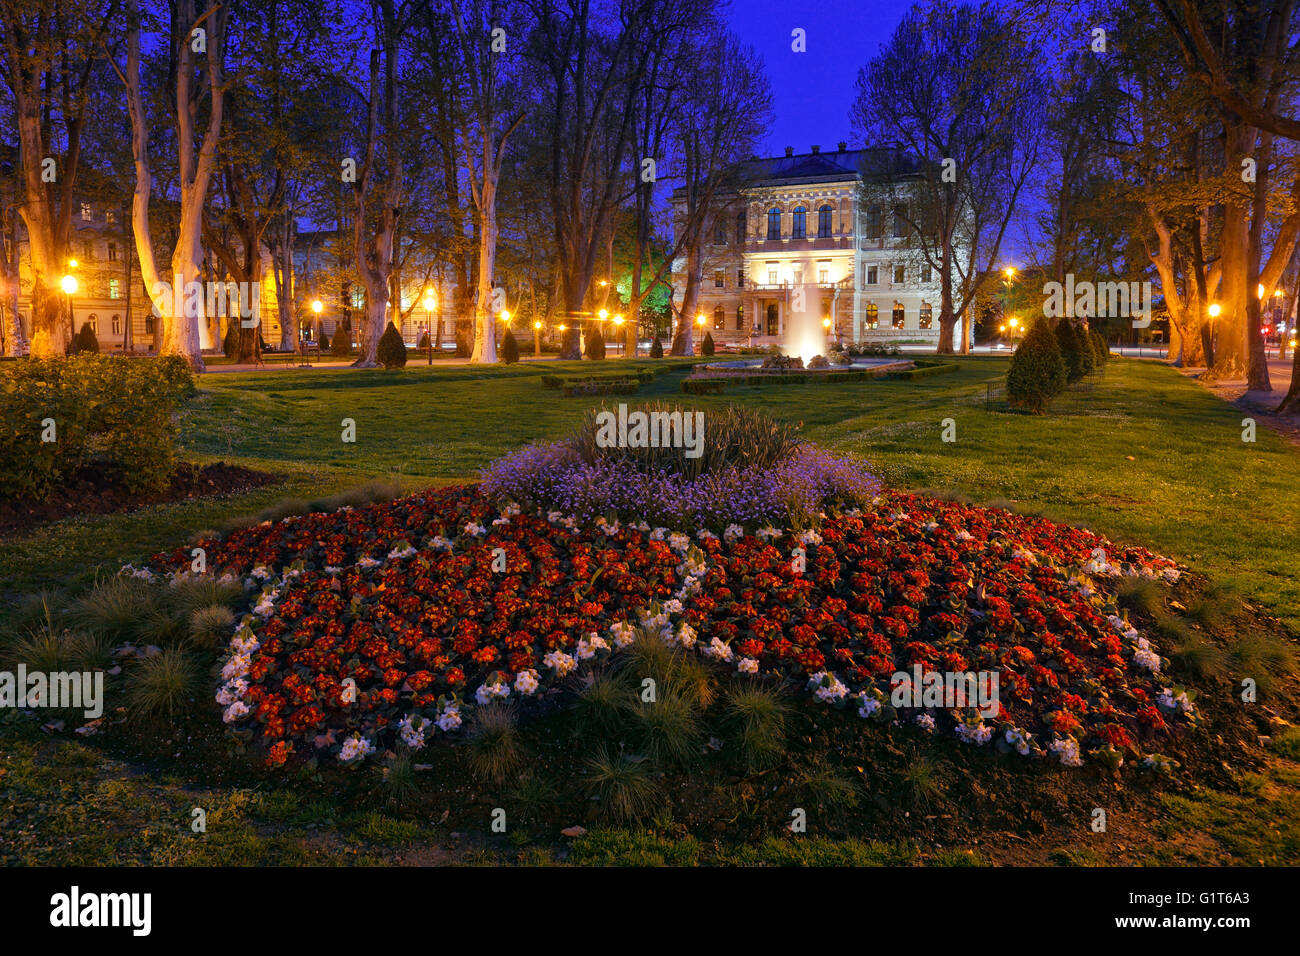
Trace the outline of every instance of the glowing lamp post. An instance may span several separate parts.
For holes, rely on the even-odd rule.
[[[68,306],[69,326],[75,336],[76,332],[75,325],[75,319],[73,307],[73,296],[76,292],[78,288],[78,281],[74,275],[67,274],[62,277],[60,285],[68,300]],[[76,260],[71,260],[69,264],[75,268],[76,264]]]
[[[620,314],[616,314],[613,318],[613,322],[616,328],[620,330],[624,322],[624,317]],[[625,344],[620,343],[620,347],[625,355]]]
[[[436,305],[436,299],[432,290],[427,288],[423,302],[426,313],[427,365],[431,366],[432,362],[433,340],[433,331],[431,315]]]
[[[323,303],[318,297],[311,302],[310,306],[311,310],[315,317],[314,322],[315,329],[323,332],[323,328],[321,324],[321,315],[323,311]],[[299,350],[301,355],[305,356],[305,350],[304,339],[302,335],[299,336]],[[317,347],[319,351],[319,341]]]
[[[540,358],[541,354],[540,345],[540,336],[542,325],[541,320],[535,320],[533,324],[534,334],[534,354],[535,358]]]

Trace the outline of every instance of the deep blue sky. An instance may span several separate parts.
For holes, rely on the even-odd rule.
[[[849,116],[857,73],[890,37],[912,0],[734,0],[729,20],[734,31],[763,57],[772,86],[775,116],[768,136],[760,146],[765,155],[782,155],[785,146],[794,146],[796,154],[808,152],[812,143],[831,150],[840,139],[855,147]],[[791,52],[792,32],[797,27],[806,31],[806,53]]]

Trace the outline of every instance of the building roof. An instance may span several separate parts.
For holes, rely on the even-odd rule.
[[[856,179],[879,180],[920,174],[920,163],[897,148],[883,147],[847,149],[842,142],[835,151],[823,151],[816,147],[806,153],[796,154],[788,147],[786,155],[763,158],[755,157],[740,163],[737,168],[737,180],[743,189],[851,181]],[[673,192],[674,199],[685,192],[680,187]]]

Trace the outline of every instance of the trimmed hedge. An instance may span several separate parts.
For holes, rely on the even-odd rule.
[[[837,370],[814,372],[774,372],[730,375],[702,378],[687,378],[682,381],[683,391],[689,394],[718,394],[725,386],[744,385],[756,385],[823,384],[831,382],[860,381],[884,377],[908,380],[918,379],[959,370],[959,365],[946,363],[920,365],[916,368],[890,371],[874,368]]]
[[[651,347],[650,354],[651,358],[660,359],[664,356],[663,344],[657,334],[653,340]]]
[[[1013,353],[1006,380],[1009,403],[1014,407],[1022,407],[1035,414],[1044,414],[1051,400],[1063,390],[1066,384],[1067,367],[1054,331],[1043,318],[1039,318]]]
[[[564,385],[561,393],[566,397],[617,394],[632,394],[638,391],[641,383],[634,379],[610,379],[604,380],[594,379],[589,381],[572,383]]]
[[[90,324],[86,321],[74,337],[71,350],[72,354],[99,354],[100,348],[94,331]]]
[[[544,388],[554,389],[598,383],[633,380],[639,385],[651,384],[656,376],[667,369],[640,369],[633,372],[626,372],[595,375],[559,375],[551,373],[541,375],[541,383]]]
[[[885,374],[891,378],[905,380],[914,380],[921,379],[936,375],[955,372],[961,369],[959,365],[952,363],[933,363],[921,361],[913,363],[917,366],[912,369],[890,371]]]
[[[154,492],[166,486],[174,466],[175,414],[181,401],[196,391],[188,363],[178,356],[144,359],[81,354],[70,359],[25,359],[0,366],[0,498],[46,499],[55,486],[70,479],[80,467],[99,464],[120,473],[123,486],[130,493]]]
[[[351,351],[351,337],[343,323],[339,322],[336,326],[330,341],[330,352],[332,356],[343,357],[348,356]]]
[[[377,357],[380,363],[387,369],[401,368],[405,366],[408,357],[404,339],[390,320],[377,345]]]
[[[517,340],[510,329],[506,328],[503,334],[500,358],[506,364],[514,364],[519,362],[519,350]]]

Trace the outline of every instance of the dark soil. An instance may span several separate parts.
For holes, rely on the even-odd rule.
[[[96,466],[84,468],[45,501],[0,500],[0,539],[26,534],[42,525],[71,516],[128,512],[147,505],[223,495],[251,490],[280,482],[281,478],[272,474],[220,462],[202,466],[185,463],[178,464],[166,488],[158,492],[143,494],[126,492],[118,473]]]

